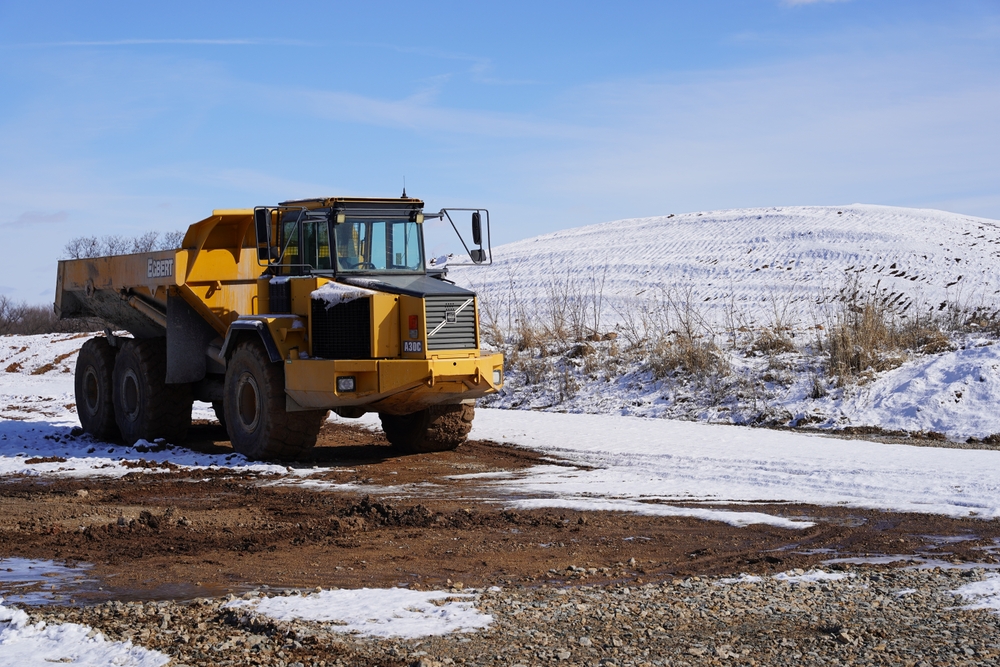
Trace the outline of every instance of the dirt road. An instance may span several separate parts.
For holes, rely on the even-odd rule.
[[[486,442],[471,442],[454,452],[396,458],[378,433],[331,423],[326,428],[310,462],[324,483],[320,488],[281,484],[265,475],[234,476],[229,470],[203,472],[151,470],[140,465],[121,480],[9,478],[0,483],[0,557],[40,558],[92,564],[88,580],[65,595],[79,603],[134,599],[182,599],[238,593],[264,585],[274,589],[322,586],[435,588],[457,583],[470,586],[645,582],[695,575],[763,574],[808,567],[833,558],[892,553],[952,561],[996,563],[994,538],[1000,538],[1000,522],[812,506],[781,505],[744,508],[792,517],[809,517],[817,525],[800,531],[766,526],[739,527],[689,518],[646,517],[620,513],[549,510],[513,511],[476,479],[451,479],[458,473],[508,471],[538,463],[536,453]],[[218,425],[200,424],[193,447],[216,453],[229,447]],[[433,493],[414,498],[398,489],[417,482],[433,483]],[[368,495],[342,484],[363,482]]]

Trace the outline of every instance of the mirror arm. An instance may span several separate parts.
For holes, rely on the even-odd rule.
[[[450,211],[481,211],[485,213],[486,221],[486,246],[484,249],[481,244],[476,250],[482,253],[480,262],[473,260],[471,264],[455,264],[452,266],[479,266],[492,264],[491,232],[489,212],[488,209],[477,209],[457,208]],[[439,216],[448,220],[459,239],[467,255],[472,259],[472,252],[459,231],[454,221],[451,217],[448,209],[441,209],[440,214],[432,216],[437,218]],[[425,215],[425,219],[431,216]]]

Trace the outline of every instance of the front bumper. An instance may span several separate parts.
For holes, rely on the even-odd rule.
[[[453,404],[495,392],[502,386],[503,354],[496,354],[478,358],[413,360],[401,359],[349,360],[302,359],[284,361],[286,395],[290,399],[289,408],[307,410],[346,407],[360,407],[369,412],[386,412],[394,414],[408,414],[436,404]],[[354,377],[355,391],[337,392],[337,377]],[[500,374],[500,382],[495,382],[495,371]]]

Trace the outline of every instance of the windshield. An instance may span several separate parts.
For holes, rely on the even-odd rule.
[[[345,222],[334,225],[337,272],[399,272],[408,273],[424,271],[424,263],[421,228],[418,223],[403,219],[369,220],[359,220],[348,218]]]

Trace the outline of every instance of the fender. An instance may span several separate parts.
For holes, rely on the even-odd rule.
[[[233,331],[255,331],[259,336],[267,352],[271,362],[280,362],[282,358],[280,353],[267,324],[267,317],[241,316],[231,323],[219,353],[220,358],[226,359],[230,351],[230,345],[233,340]]]

